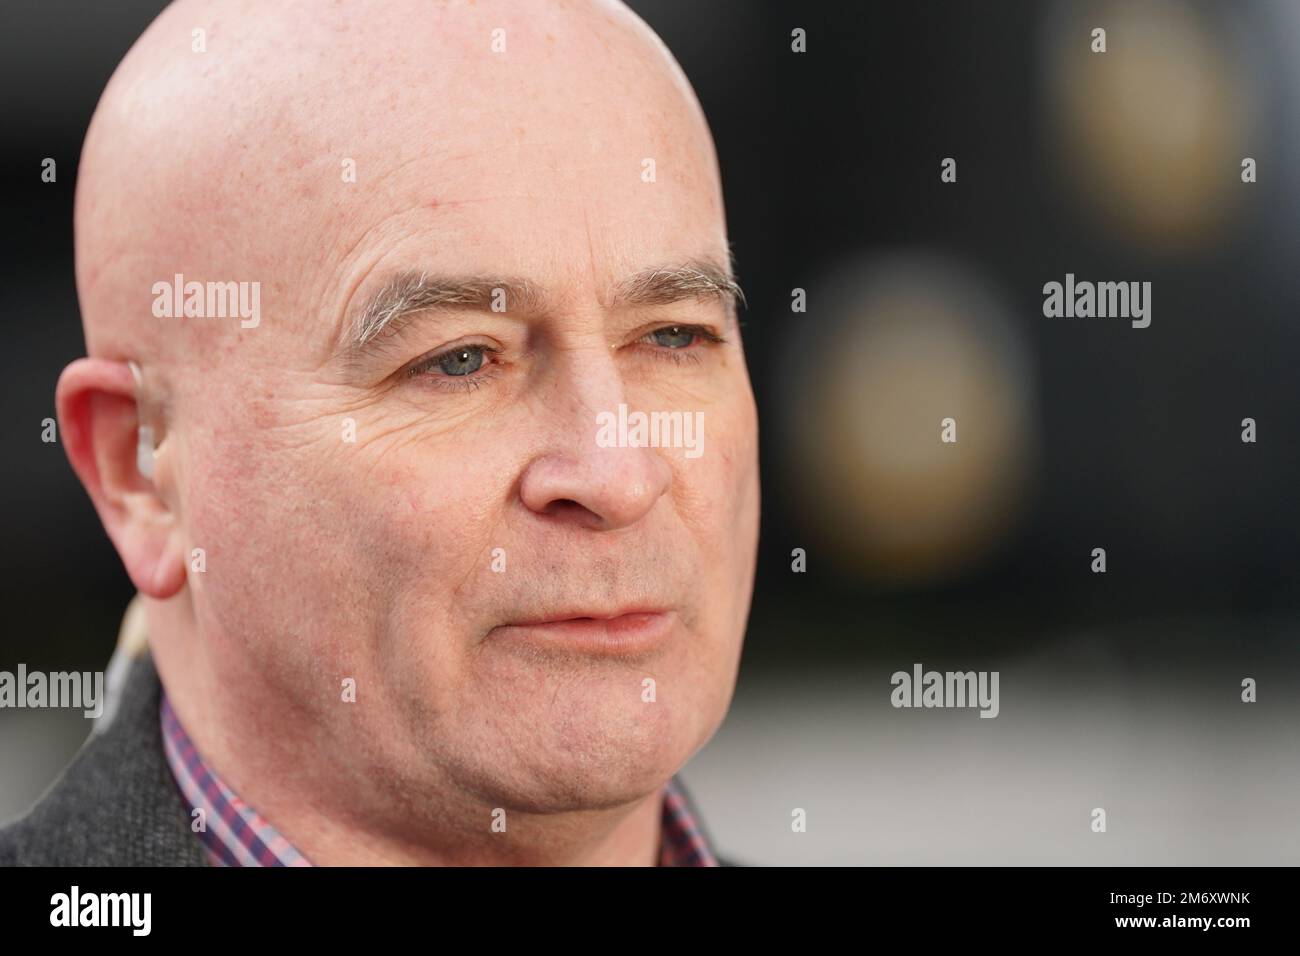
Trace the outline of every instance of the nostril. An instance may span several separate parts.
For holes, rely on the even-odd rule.
[[[542,512],[549,517],[567,521],[573,521],[589,527],[598,527],[603,523],[600,516],[587,507],[572,499],[557,499],[549,504]]]

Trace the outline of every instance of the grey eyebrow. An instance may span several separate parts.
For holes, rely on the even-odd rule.
[[[720,298],[732,304],[745,304],[744,294],[728,270],[709,260],[693,260],[681,265],[646,270],[620,281],[611,297],[610,306],[668,304],[690,298]]]
[[[424,271],[404,271],[392,277],[372,296],[353,321],[353,341],[356,349],[362,349],[385,332],[395,332],[404,320],[424,310],[440,307],[457,307],[490,310],[495,301],[502,301],[506,311],[532,313],[544,310],[544,298],[538,289],[526,280],[484,277],[435,277]]]
[[[355,313],[345,354],[353,357],[397,331],[418,313],[435,308],[464,308],[490,311],[495,302],[503,302],[506,314],[540,314],[549,308],[547,296],[537,285],[525,279],[482,276],[449,277],[432,275],[427,271],[407,270],[394,275]],[[737,303],[744,304],[744,295],[728,269],[709,259],[694,259],[681,264],[644,270],[619,281],[609,293],[604,306],[614,308],[642,305],[663,305],[692,298],[715,298],[726,302],[731,312]]]

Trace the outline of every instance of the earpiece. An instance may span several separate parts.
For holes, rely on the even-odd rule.
[[[138,429],[137,452],[137,467],[140,474],[147,479],[152,480],[155,449],[154,444],[153,431],[151,427],[146,425],[140,425]]]
[[[137,430],[137,468],[140,474],[147,479],[152,480],[155,450],[155,444],[152,426],[141,423]],[[141,397],[143,386],[142,374],[138,365],[133,361],[127,361],[135,382],[137,406],[138,410],[142,406]]]

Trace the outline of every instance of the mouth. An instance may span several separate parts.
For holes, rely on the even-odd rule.
[[[492,639],[528,642],[538,647],[594,656],[633,656],[645,654],[656,649],[670,636],[676,623],[676,614],[672,610],[636,608],[608,614],[593,612],[564,613],[559,615],[516,621],[494,627],[487,637]]]

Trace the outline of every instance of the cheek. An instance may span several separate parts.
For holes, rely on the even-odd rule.
[[[310,592],[329,594],[348,565],[353,536],[347,528],[349,514],[356,512],[352,475],[358,465],[354,452],[342,451],[342,442],[320,439],[279,445],[254,428],[237,428],[213,436],[190,454],[184,508],[185,524],[197,547],[205,542],[209,549],[209,580],[243,587],[247,592],[240,601],[258,603],[264,593],[282,598],[303,592],[290,590],[304,580],[316,581]]]
[[[415,454],[403,457],[392,456],[377,463],[354,488],[360,504],[353,518],[352,535],[364,539],[373,559],[386,567],[386,575],[409,588],[418,583],[418,591],[453,589],[463,573],[480,564],[487,569],[505,494],[504,472],[477,469],[462,462],[449,462],[431,454]]]
[[[705,454],[693,461],[678,461],[678,478],[682,489],[677,506],[700,542],[707,584],[701,595],[710,618],[710,627],[726,636],[727,666],[735,671],[750,605],[757,553],[760,499],[756,410],[746,382],[743,389],[737,389],[737,400],[711,416],[712,429],[706,428]]]
[[[494,549],[510,546],[503,528],[518,466],[505,443],[437,441],[412,435],[407,438],[360,450],[357,461],[338,474],[329,495],[344,498],[329,526],[341,537],[357,569],[354,600],[372,607],[371,633],[375,634],[381,659],[399,659],[410,650],[386,645],[415,633],[433,642],[424,646],[432,654],[437,644],[443,654],[460,645],[488,611],[505,575],[494,573]]]
[[[332,430],[316,440],[275,446],[242,429],[209,442],[190,456],[185,524],[193,547],[205,547],[208,571],[191,577],[196,608],[207,632],[259,667],[272,682],[301,689],[301,674],[348,673],[366,685],[387,659],[414,665],[421,654],[446,654],[465,625],[463,592],[481,590],[476,568],[487,574],[511,470],[488,451],[470,455],[411,432],[366,444],[342,442]],[[414,633],[424,638],[410,647],[404,642]]]
[[[680,455],[673,458],[676,505],[684,522],[695,531],[710,552],[711,558],[730,567],[751,560],[757,532],[757,419],[747,382],[737,389],[736,400],[705,411],[703,451],[698,458],[690,459]]]

